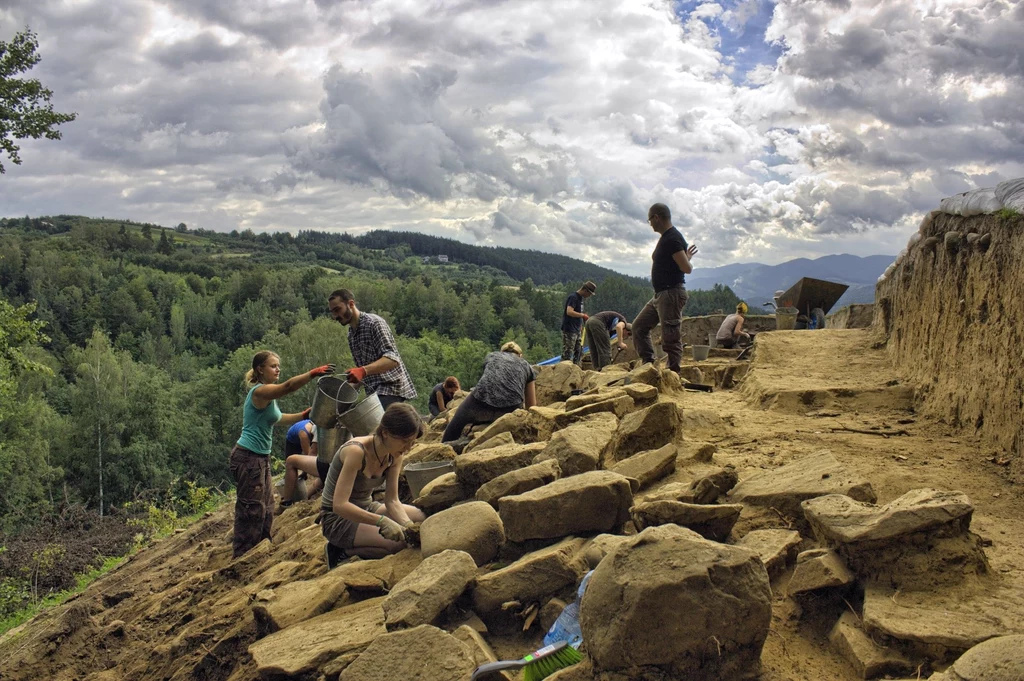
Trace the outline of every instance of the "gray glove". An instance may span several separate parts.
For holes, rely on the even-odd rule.
[[[386,539],[397,542],[405,541],[405,535],[403,529],[398,523],[387,516],[382,515],[377,524],[380,534]]]

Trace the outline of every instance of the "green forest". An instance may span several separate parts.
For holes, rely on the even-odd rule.
[[[532,362],[549,358],[560,352],[560,320],[566,295],[588,278],[598,283],[598,293],[586,304],[589,311],[613,309],[633,317],[652,294],[647,283],[568,257],[509,249],[482,248],[417,234],[375,232],[359,237],[325,233],[221,233],[116,220],[57,216],[0,220],[0,532],[9,539],[76,505],[102,515],[122,513],[129,503],[178,500],[197,487],[231,489],[226,455],[240,433],[244,374],[256,349],[270,349],[281,355],[284,378],[331,361],[341,369],[351,366],[346,329],[327,315],[327,294],[341,286],[354,290],[360,308],[388,319],[420,396],[415,405],[425,414],[430,387],[452,374],[468,387],[478,380],[484,356],[507,340],[517,340]],[[691,316],[732,309],[738,299],[727,287],[692,292],[687,311]],[[313,385],[281,401],[283,411],[300,411],[311,403]]]

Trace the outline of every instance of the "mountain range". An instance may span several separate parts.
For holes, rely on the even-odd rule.
[[[848,304],[874,302],[875,285],[878,278],[896,258],[890,255],[858,256],[842,254],[825,256],[815,259],[799,258],[776,265],[766,265],[758,263],[740,263],[711,268],[695,268],[692,274],[687,276],[687,289],[711,289],[716,284],[721,284],[729,287],[752,307],[769,307],[764,304],[772,299],[775,291],[788,289],[803,277],[811,277],[846,284],[850,287],[839,301],[832,307],[832,312]]]

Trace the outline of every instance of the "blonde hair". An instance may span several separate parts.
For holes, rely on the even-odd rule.
[[[259,369],[272,357],[281,358],[277,354],[271,351],[265,350],[255,354],[253,358],[251,368],[246,372],[244,380],[247,387],[251,387],[261,383],[262,379],[259,375]]]
[[[509,341],[504,344],[500,347],[501,352],[507,352],[515,354],[521,357],[523,353],[521,348],[518,344],[513,341]]]
[[[749,308],[745,302],[741,301],[736,305],[736,313],[741,314],[746,314]]]

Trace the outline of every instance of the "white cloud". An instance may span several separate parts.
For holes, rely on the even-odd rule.
[[[86,213],[209,227],[267,230],[400,228],[427,231],[474,242],[526,247],[578,255],[631,273],[646,274],[654,236],[644,221],[650,202],[667,201],[688,238],[701,244],[700,263],[765,260],[838,252],[896,252],[920,217],[946,194],[1024,174],[1024,126],[1018,115],[1024,96],[1024,5],[994,0],[888,3],[865,0],[779,0],[764,37],[746,29],[761,0],[686,3],[608,0],[490,2],[386,0],[78,0],[11,0],[0,11],[0,39],[27,24],[40,34],[43,61],[32,73],[54,90],[57,109],[80,112],[60,142],[24,142],[24,166],[11,166],[0,183],[0,203],[5,214]],[[733,79],[733,55],[762,39],[783,45],[782,56]],[[747,41],[725,55],[721,30]]]

